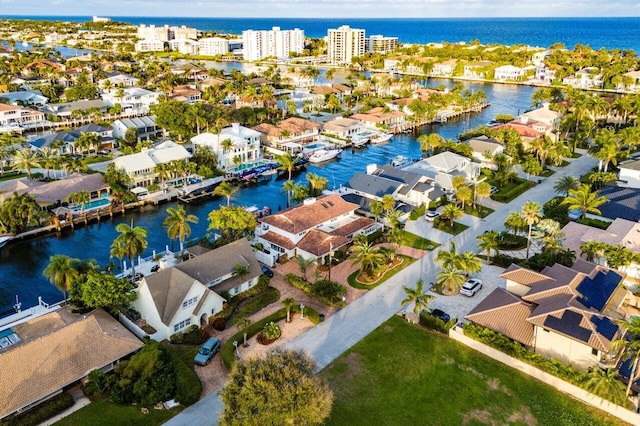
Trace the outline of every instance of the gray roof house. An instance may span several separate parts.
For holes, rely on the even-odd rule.
[[[453,191],[453,178],[459,175],[464,177],[468,183],[474,182],[479,178],[481,168],[480,164],[472,162],[469,158],[450,152],[446,151],[439,154],[432,156],[411,164],[403,169],[404,171],[411,172],[425,176],[436,182],[445,191]]]
[[[473,159],[484,167],[495,170],[497,168],[496,164],[492,161],[492,157],[496,155],[504,152],[504,147],[502,143],[492,138],[483,135],[481,136],[462,141],[469,146],[472,150]]]
[[[102,112],[107,112],[110,107],[106,103],[101,100],[80,100],[66,103],[50,104],[45,105],[41,110],[43,113],[57,116],[61,118],[67,118],[71,117],[72,112],[76,110],[88,110],[92,108],[96,108]]]

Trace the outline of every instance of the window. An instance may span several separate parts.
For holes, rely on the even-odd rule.
[[[182,307],[183,309],[196,303],[198,299],[198,297],[197,296],[186,300],[183,302]]]
[[[594,348],[593,347],[591,352],[593,356],[598,356],[598,352],[600,352],[596,349]]]
[[[174,327],[174,333],[176,333],[183,329],[187,327],[191,324],[191,318],[187,319],[175,324]]]

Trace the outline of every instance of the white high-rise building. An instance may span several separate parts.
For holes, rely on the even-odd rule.
[[[199,39],[199,54],[206,56],[214,56],[227,54],[230,50],[229,45],[229,40],[221,37],[207,37]]]
[[[168,25],[160,27],[156,27],[155,25],[148,25],[142,24],[138,27],[137,36],[139,39],[148,40],[158,40],[164,42],[170,41],[169,33],[169,29]]]
[[[398,37],[386,37],[382,35],[371,35],[365,39],[365,49],[367,52],[388,53],[394,51],[398,46]]]
[[[249,30],[243,31],[243,56],[245,60],[252,61],[260,60],[267,57],[285,58],[289,58],[290,52],[301,53],[305,46],[304,37],[304,31],[299,29],[289,30],[282,30],[278,27],[273,27],[272,30],[258,30],[260,31]]]
[[[329,29],[327,38],[328,52],[328,60],[333,63],[340,64],[350,64],[354,57],[364,56],[365,50],[365,30],[350,28],[347,24],[336,29]]]

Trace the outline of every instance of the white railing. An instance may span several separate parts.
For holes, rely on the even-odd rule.
[[[132,321],[122,313],[119,313],[119,321],[130,331],[137,337],[142,340],[147,337],[157,341],[162,341],[158,337],[158,333],[150,334],[147,333],[134,322]]]

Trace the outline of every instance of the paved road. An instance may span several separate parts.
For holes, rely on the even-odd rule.
[[[401,309],[400,302],[406,297],[401,285],[413,286],[421,277],[425,282],[434,281],[438,268],[435,260],[436,252],[431,252],[389,279],[385,283],[370,291],[307,332],[299,336],[288,344],[287,348],[304,350],[314,358],[321,370]],[[525,202],[534,201],[543,204],[554,195],[553,185],[558,178],[568,175],[580,176],[591,170],[598,162],[592,158],[585,154],[564,168],[560,169],[552,176],[495,212],[482,221],[476,221],[464,232],[453,238],[459,251],[477,250],[476,237],[486,230],[500,230],[509,212],[521,209]],[[171,426],[218,425],[215,413],[220,411],[221,403],[216,394],[212,393],[165,424]]]

